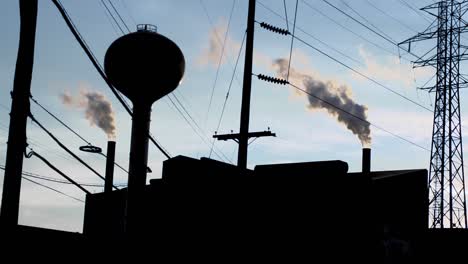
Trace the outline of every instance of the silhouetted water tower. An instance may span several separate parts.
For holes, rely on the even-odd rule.
[[[182,51],[173,41],[157,33],[156,27],[151,25],[138,25],[136,32],[125,35],[113,42],[106,52],[104,66],[107,77],[116,88],[133,102],[133,115],[128,188],[127,215],[127,231],[131,233],[137,232],[138,223],[141,219],[144,189],[146,182],[148,151],[148,140],[150,124],[151,107],[154,102],[173,91],[179,84],[183,76],[185,68],[185,61]]]

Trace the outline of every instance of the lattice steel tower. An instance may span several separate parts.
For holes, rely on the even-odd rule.
[[[429,192],[429,227],[434,228],[467,228],[466,206],[461,126],[459,90],[461,86],[466,86],[468,82],[460,73],[460,61],[468,59],[468,48],[460,44],[460,35],[468,31],[468,23],[461,18],[467,11],[467,1],[444,0],[420,9],[436,17],[435,21],[423,32],[399,44],[407,44],[410,51],[412,42],[433,39],[437,39],[437,46],[414,62],[414,67],[432,66],[436,68],[436,82],[434,86],[421,88],[435,93],[434,117],[429,178],[428,184]],[[431,54],[432,50],[436,50],[435,54]]]

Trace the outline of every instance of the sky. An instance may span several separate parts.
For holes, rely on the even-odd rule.
[[[209,156],[212,142],[232,78],[232,84],[222,121],[218,133],[238,132],[239,123],[244,54],[242,50],[234,78],[233,73],[246,27],[247,0],[112,0],[114,5],[132,32],[138,24],[152,24],[158,26],[158,32],[173,40],[183,51],[186,62],[186,71],[180,86],[173,92],[189,113],[188,122],[196,121],[192,128],[167,98],[155,102],[152,109],[151,133],[173,156],[184,155],[196,158]],[[431,143],[432,113],[398,96],[295,39],[291,59],[291,81],[302,88],[304,79],[292,77],[304,76],[337,92],[344,92],[356,106],[365,106],[367,118],[370,122],[418,145],[411,144],[385,131],[371,127],[372,170],[428,169]],[[252,88],[250,131],[272,130],[278,137],[258,139],[249,146],[249,169],[261,164],[330,160],[348,161],[350,171],[360,171],[362,145],[358,137],[325,110],[311,107],[306,95],[290,87],[264,82],[253,77]],[[35,61],[31,91],[34,98],[90,142],[105,149],[107,134],[88,120],[83,107],[62,103],[62,95],[67,94],[77,98],[85,92],[99,93],[109,101],[114,112],[117,147],[116,162],[128,169],[131,119],[100,77],[72,35],[51,0],[39,0]],[[350,67],[426,107],[433,108],[434,95],[417,89],[433,76],[433,69],[413,69],[411,62],[415,58],[358,24],[320,0],[299,0],[295,33],[301,39]],[[396,42],[400,42],[425,29],[432,22],[429,16],[411,9],[401,0],[329,0],[337,7],[359,19],[366,18],[365,24],[376,28]],[[84,210],[83,203],[23,180],[19,224],[81,232]],[[18,1],[1,1],[0,6],[1,39],[0,59],[0,165],[4,165],[9,122],[10,94],[12,89],[18,43],[19,27]],[[109,44],[122,35],[100,1],[85,0],[81,1],[61,0],[64,6],[101,64]],[[40,128],[28,121],[28,140],[31,147],[80,183],[103,184],[100,179],[59,148]],[[289,58],[292,38],[264,30],[256,23],[253,73],[281,77],[274,61]],[[32,114],[83,159],[104,175],[105,159],[99,155],[81,152],[77,149],[85,143],[33,103]],[[257,4],[256,21],[292,30],[296,0],[286,0],[289,25],[282,17],[286,14],[282,0],[258,0]],[[230,141],[216,142],[211,158],[235,163],[237,159],[237,143]],[[150,143],[148,180],[161,177],[162,163],[166,158]],[[58,175],[35,157],[24,160],[24,171],[59,179]],[[37,180],[83,201],[86,195],[74,186]],[[436,42],[414,44],[412,51],[421,55]],[[116,167],[115,183],[126,184],[127,174]],[[429,0],[408,1],[411,6],[419,8],[433,2]],[[90,191],[101,192],[102,188],[93,186]],[[461,104],[462,119],[468,114]],[[461,101],[468,99],[462,90]]]

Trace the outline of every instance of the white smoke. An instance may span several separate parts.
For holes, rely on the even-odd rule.
[[[298,72],[292,67],[289,74],[289,81],[292,83],[301,84],[307,92],[316,96],[331,104],[324,103],[324,102],[312,96],[308,96],[309,109],[324,109],[339,122],[345,125],[353,134],[357,135],[363,146],[369,146],[371,142],[370,129],[370,123],[361,120],[367,120],[367,106],[358,104],[353,100],[350,87],[343,85],[339,85],[332,81],[324,81],[307,74]],[[278,59],[273,62],[273,66],[277,72],[278,76],[285,79],[287,77],[288,67],[288,59]],[[352,114],[351,115],[332,106],[330,104],[342,109]]]
[[[115,115],[110,101],[102,94],[98,92],[92,92],[81,90],[79,96],[74,97],[67,92],[61,94],[60,97],[63,104],[68,106],[75,107],[80,109],[84,109],[86,118],[90,123],[91,127],[95,125],[102,129],[105,132],[109,139],[115,139],[116,134],[115,119]]]

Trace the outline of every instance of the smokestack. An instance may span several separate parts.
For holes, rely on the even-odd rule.
[[[371,169],[371,149],[369,148],[363,148],[362,151],[362,173],[370,173]]]
[[[115,157],[115,152],[116,142],[114,141],[108,141],[107,147],[107,151],[106,168],[105,178],[104,193],[108,193],[112,192],[113,182],[114,165]]]

